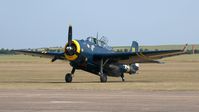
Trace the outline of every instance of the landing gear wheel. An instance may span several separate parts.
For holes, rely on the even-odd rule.
[[[72,74],[69,73],[65,75],[65,82],[67,83],[71,83],[72,81]]]
[[[105,75],[101,75],[100,77],[100,81],[104,83],[105,82],[107,82],[107,76]]]

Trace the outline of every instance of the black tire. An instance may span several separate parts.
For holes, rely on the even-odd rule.
[[[100,77],[100,81],[103,83],[107,82],[107,75],[101,75]]]
[[[65,75],[65,82],[67,83],[71,83],[73,78],[72,79],[72,74],[69,73]]]

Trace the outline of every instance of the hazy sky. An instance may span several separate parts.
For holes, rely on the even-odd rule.
[[[95,36],[98,31],[100,36],[105,36],[109,39],[109,43],[111,46],[120,45],[130,45],[132,40],[136,40],[142,45],[178,44],[193,43],[199,43],[199,0],[0,0],[0,48],[13,48],[17,49],[22,48],[37,48],[41,47],[64,46],[67,40],[68,25],[73,25],[73,34],[75,39],[83,39],[89,36]]]

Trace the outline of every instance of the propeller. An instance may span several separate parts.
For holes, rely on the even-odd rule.
[[[72,44],[72,26],[70,24],[68,31],[68,45],[71,46]]]
[[[71,56],[75,54],[76,54],[76,47],[73,43],[72,36],[72,27],[70,24],[68,31],[68,43],[66,49],[66,51],[65,51],[67,55]]]
[[[74,55],[76,53],[76,49],[73,44],[72,39],[72,27],[70,24],[68,31],[68,44],[66,44],[67,46],[65,48],[65,52],[64,50],[65,54],[66,54],[70,56]],[[58,58],[56,56],[50,61],[52,62],[56,61]]]

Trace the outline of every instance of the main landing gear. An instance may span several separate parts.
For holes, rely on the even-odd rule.
[[[104,67],[103,59],[101,59],[100,66],[100,71],[99,76],[100,74],[100,80],[102,83],[107,82],[107,75],[103,73],[103,65]]]
[[[103,82],[107,82],[107,75],[103,74],[104,75],[100,75],[100,81]]]
[[[123,82],[125,82],[124,73],[122,73],[121,76]]]
[[[71,72],[72,73],[67,73],[65,76],[65,82],[67,83],[71,83],[72,81],[75,70],[75,68],[73,68]]]

